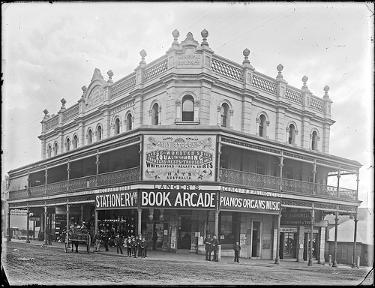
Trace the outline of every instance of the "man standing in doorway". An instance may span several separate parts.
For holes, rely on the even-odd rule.
[[[212,249],[214,252],[214,257],[212,261],[218,262],[217,251],[218,253],[218,247],[219,243],[218,242],[217,237],[218,236],[214,235],[211,244],[212,242]]]
[[[205,247],[205,253],[206,259],[207,261],[211,261],[211,240],[212,242],[211,235],[209,234],[207,234],[207,236],[204,241]]]

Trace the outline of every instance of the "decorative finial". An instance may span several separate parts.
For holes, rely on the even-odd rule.
[[[281,72],[282,72],[284,67],[282,66],[284,65],[280,64],[277,66],[278,74],[276,78],[279,79],[283,79],[283,76]]]
[[[179,35],[180,35],[178,30],[176,28],[174,31],[173,29],[172,35],[174,39],[174,42],[179,43],[177,42],[178,40]]]
[[[208,36],[209,35],[207,30],[205,29],[204,28],[201,32],[201,37],[202,35],[203,40],[201,45],[204,46],[208,46],[207,38]]]
[[[62,105],[61,108],[61,109],[65,109],[66,100],[63,98],[60,100]]]
[[[188,32],[186,38],[188,40],[194,40],[193,35],[191,32]]]
[[[47,109],[44,109],[43,112],[45,115],[46,116],[47,116],[49,112],[48,111]]]
[[[323,97],[325,98],[329,98],[328,92],[329,90],[330,89],[328,85],[326,85],[323,90],[325,91],[325,93]]]
[[[142,58],[140,63],[145,63],[145,58],[147,55],[146,51],[143,49],[139,52],[141,53],[139,53]]]
[[[108,78],[109,76],[108,82],[110,83],[114,82],[112,80],[112,78],[114,74],[112,70],[110,70],[107,72]]]
[[[243,62],[243,64],[247,63],[250,64],[250,60],[249,62],[248,57],[250,55],[250,51],[247,47],[243,52],[243,54],[245,58]]]
[[[82,86],[81,88],[83,92],[83,94],[86,92],[87,88],[86,86]]]
[[[307,83],[308,77],[307,76],[303,76],[302,79],[303,84],[303,88],[307,88],[306,81]]]

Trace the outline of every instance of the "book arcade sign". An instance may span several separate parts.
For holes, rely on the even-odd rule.
[[[191,135],[146,135],[144,139],[143,170],[143,180],[170,181],[190,181],[199,182],[214,181],[215,172],[216,140],[215,136]]]

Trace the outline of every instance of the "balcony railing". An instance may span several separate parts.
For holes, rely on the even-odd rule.
[[[9,196],[9,200],[18,200],[22,199],[39,197],[47,195],[49,196],[61,194],[69,192],[73,192],[77,190],[97,187],[101,186],[132,182],[140,180],[140,171],[139,167],[130,168],[113,172],[104,173],[96,175],[92,175],[79,178],[62,181],[49,184],[45,185],[34,186],[29,188],[29,194],[26,189],[15,191],[10,191]]]
[[[327,185],[317,184],[310,182],[284,178],[282,181],[282,192],[290,192],[300,194],[322,196],[343,200],[357,200],[356,191],[354,190],[340,187],[338,195],[337,192],[337,187]],[[250,188],[258,189],[260,188],[274,190],[280,192],[280,181],[279,177],[269,176],[271,175],[265,175],[242,171],[221,168],[219,177],[221,182],[246,186]]]

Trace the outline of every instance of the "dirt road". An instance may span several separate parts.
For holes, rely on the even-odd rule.
[[[309,267],[302,263],[283,263],[276,265],[269,261],[259,261],[255,262],[245,261],[239,264],[233,263],[229,259],[218,263],[205,261],[201,259],[186,261],[183,255],[170,254],[162,259],[149,258],[132,258],[82,252],[78,253],[66,253],[61,249],[37,246],[23,243],[10,242],[3,246],[2,263],[10,285],[29,284],[56,285],[93,284],[97,285],[104,284],[214,284],[263,284],[268,285],[272,284],[285,285],[358,285],[364,278],[369,269],[333,268],[326,265],[316,265]]]

